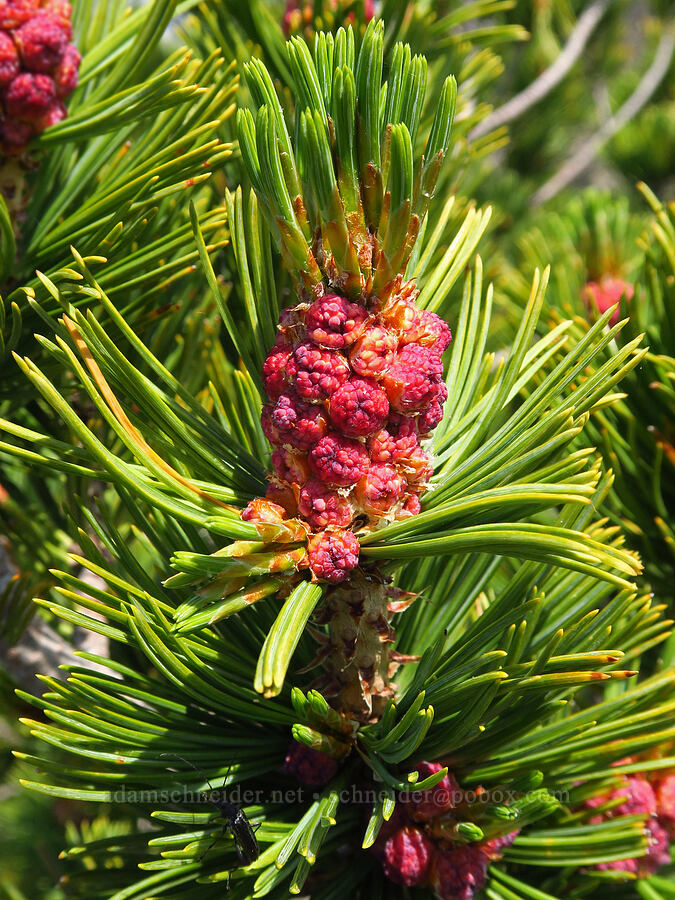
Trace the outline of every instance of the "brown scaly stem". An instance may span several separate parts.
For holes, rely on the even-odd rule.
[[[394,696],[396,687],[392,680],[400,666],[418,658],[401,654],[394,649],[395,633],[391,623],[392,615],[404,611],[418,596],[405,593],[390,585],[377,569],[368,571],[359,569],[348,581],[329,590],[316,623],[327,626],[328,634],[317,636],[323,645],[321,656],[324,672],[314,686],[324,694],[335,709],[349,718],[362,722],[376,721],[381,716],[387,700]]]
[[[328,591],[319,622],[328,626],[328,641],[323,662],[325,673],[317,685],[337,710],[359,721],[367,721],[380,716],[385,703],[394,693],[390,679],[398,665],[391,659],[391,649],[395,636],[390,623],[389,590],[377,572],[368,574],[359,569],[348,581]]]

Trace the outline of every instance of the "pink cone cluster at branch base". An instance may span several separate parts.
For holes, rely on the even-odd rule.
[[[675,773],[660,778],[653,784],[656,800],[656,813],[660,824],[666,831],[671,841],[675,841]]]
[[[0,0],[0,156],[19,156],[33,137],[65,118],[66,110],[63,102],[77,86],[80,55],[72,43],[71,6],[63,0]]]
[[[283,771],[308,787],[319,787],[327,784],[336,773],[338,768],[338,764],[336,759],[326,754],[293,740],[289,746],[283,765]]]
[[[392,817],[383,824],[373,849],[382,864],[384,873],[392,882],[409,887],[430,887],[441,900],[469,900],[484,887],[489,863],[501,857],[502,851],[511,845],[517,835],[517,831],[489,840],[465,844],[454,842],[447,836],[447,828],[453,824],[452,814],[464,805],[461,790],[452,774],[448,772],[436,786],[428,790],[399,797]],[[416,766],[420,782],[444,768],[438,763],[422,762]],[[463,808],[460,817],[465,818]]]
[[[621,318],[621,301],[629,302],[633,298],[634,292],[634,286],[621,278],[610,275],[605,275],[598,281],[590,281],[582,288],[582,298],[590,316],[596,316],[601,315],[614,305],[619,304],[610,319],[609,324],[614,326]]]
[[[675,838],[675,775],[658,776],[651,782],[644,777],[631,775],[625,778],[623,783],[606,794],[586,800],[585,807],[591,810],[610,806],[590,818],[589,823],[597,823],[622,816],[647,815],[645,826],[647,841],[647,854],[642,857],[600,863],[595,867],[600,870],[612,870],[646,878],[671,862],[669,847],[670,841]]]
[[[335,584],[344,580],[358,563],[359,547],[354,531],[371,528],[417,514],[432,471],[432,461],[422,445],[441,420],[447,390],[443,381],[443,354],[452,340],[449,327],[437,314],[419,309],[415,303],[418,292],[411,282],[381,308],[371,308],[331,292],[282,312],[277,341],[264,362],[262,380],[267,399],[261,417],[264,432],[273,447],[273,468],[266,497],[290,518],[300,518],[308,530],[308,563],[315,579]],[[255,521],[256,511],[252,503],[242,517]]]
[[[282,25],[286,37],[302,33],[311,38],[316,30],[338,24],[344,27],[356,24],[357,18],[354,8],[355,3],[342,0],[324,0],[322,7],[322,17],[320,23],[316,18],[314,3],[309,0],[287,0]],[[375,0],[362,0],[362,10],[359,18],[366,24],[375,16]]]

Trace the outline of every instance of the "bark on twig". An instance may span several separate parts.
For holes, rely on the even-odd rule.
[[[551,178],[540,187],[533,197],[532,205],[536,206],[547,202],[568,185],[586,169],[608,141],[636,115],[648,101],[662,81],[669,69],[675,49],[675,34],[671,28],[662,36],[652,63],[633,93],[614,115],[609,117],[595,134],[569,158]]]
[[[506,103],[492,112],[469,133],[469,141],[479,138],[519,117],[549,94],[564,78],[579,58],[593,32],[611,4],[612,0],[595,0],[580,16],[563,49],[554,62],[526,88]]]

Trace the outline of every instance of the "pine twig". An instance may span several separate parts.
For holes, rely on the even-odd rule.
[[[652,63],[633,93],[614,115],[609,117],[598,130],[595,135],[564,163],[560,168],[534,195],[532,201],[533,206],[540,205],[550,200],[583,172],[597,155],[605,144],[639,112],[659,86],[669,69],[675,48],[675,34],[671,29],[662,36]]]
[[[579,58],[592,34],[611,4],[611,0],[595,0],[580,16],[563,49],[554,62],[526,88],[500,107],[496,109],[476,126],[469,135],[469,141],[477,139],[521,116],[550,93],[564,78]]]

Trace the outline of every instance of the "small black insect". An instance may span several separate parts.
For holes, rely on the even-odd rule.
[[[164,758],[170,756],[180,760],[193,768],[209,785],[210,793],[203,792],[202,797],[206,799],[216,807],[225,821],[222,834],[229,828],[232,835],[239,860],[240,867],[245,867],[257,859],[260,853],[259,846],[254,832],[260,827],[260,823],[253,827],[240,805],[226,799],[225,787],[229,773],[228,769],[221,790],[215,790],[203,772],[188,760],[176,754],[163,753]],[[204,858],[218,840],[218,835],[204,852],[199,859]],[[229,891],[230,881],[228,876],[227,888]]]

